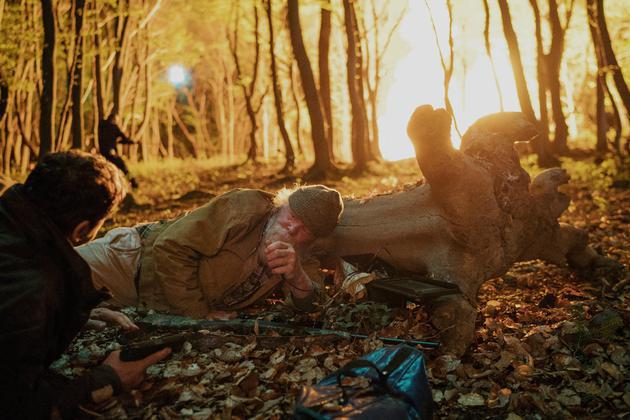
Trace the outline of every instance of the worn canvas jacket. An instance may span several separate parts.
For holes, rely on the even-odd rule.
[[[263,285],[251,293],[248,298],[236,303],[231,299],[256,270],[261,270],[257,254],[266,224],[274,211],[273,195],[260,190],[236,189],[215,198],[205,205],[180,218],[152,226],[144,237],[139,280],[139,302],[149,307],[191,317],[204,318],[212,309],[240,309],[263,298],[280,285],[282,279],[277,275],[269,275],[263,279]],[[319,278],[319,263],[313,258],[302,262],[304,269],[311,279],[317,282]]]
[[[120,388],[119,378],[110,366],[100,366],[83,376],[72,380],[48,370],[48,366],[61,355],[88,319],[90,310],[108,295],[95,291],[92,285],[89,266],[78,255],[55,225],[42,213],[35,208],[21,192],[22,186],[18,184],[10,188],[0,198],[0,418],[50,418],[52,411],[59,413],[65,418],[73,418],[79,403],[91,400],[93,391],[100,392],[110,387],[115,394]]]

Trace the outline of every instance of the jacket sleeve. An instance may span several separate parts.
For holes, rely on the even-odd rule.
[[[49,401],[49,405],[54,411],[55,407],[61,413],[63,418],[72,418],[76,417],[76,411],[79,405],[86,402],[93,403],[99,403],[119,393],[121,389],[120,379],[116,373],[110,366],[104,365],[100,365],[83,375],[73,379],[69,379],[64,376],[49,370],[45,372],[40,381],[37,392],[41,394],[37,401]]]
[[[313,292],[304,298],[296,298],[291,292],[289,287],[283,288],[286,297],[285,302],[286,305],[300,312],[311,312],[316,309],[315,302],[321,302],[325,296],[323,278],[319,261],[314,257],[308,257],[302,263],[303,269],[313,284]]]
[[[128,137],[124,134],[117,124],[112,124],[111,126],[113,137],[118,143],[123,144],[129,144],[124,141],[129,141]]]
[[[119,133],[121,134],[119,142],[118,143],[123,145],[126,144],[130,145],[135,143],[134,141],[125,135],[121,132]]]
[[[244,207],[237,196],[235,200],[233,192],[215,198],[208,203],[176,221],[159,235],[153,247],[155,262],[155,274],[173,313],[200,318],[206,317],[210,309],[199,278],[200,258],[216,255],[226,241],[237,240],[248,231],[248,227],[252,220],[252,214]],[[257,200],[263,200],[262,196]]]
[[[4,260],[0,267],[0,347],[2,354],[0,361],[0,405],[6,418],[23,418],[25,412],[30,413],[25,417],[34,418],[50,417],[53,406],[66,418],[71,418],[80,403],[90,402],[93,395],[116,394],[120,389],[120,379],[110,366],[100,366],[78,378],[71,380],[48,369],[48,360],[65,349],[54,347],[60,340],[54,335],[54,329],[49,325],[63,321],[53,319],[48,298],[39,281],[46,275],[40,269],[23,264],[0,251],[0,260]]]

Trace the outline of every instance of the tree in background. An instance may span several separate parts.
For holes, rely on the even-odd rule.
[[[75,52],[76,59],[71,78],[72,88],[72,148],[82,149],[84,144],[83,137],[83,126],[82,122],[83,116],[82,96],[83,86],[83,59],[84,37],[82,33],[83,27],[83,19],[85,12],[85,0],[74,0],[73,3],[74,14],[75,36],[76,43]]]
[[[558,11],[558,4],[556,0],[549,0],[548,4],[549,8],[549,20],[551,36],[551,41],[548,53],[544,54],[545,62],[544,83],[550,94],[551,106],[554,124],[554,135],[553,146],[555,151],[560,153],[568,150],[567,142],[568,132],[568,128],[563,109],[562,96],[560,78],[560,70],[564,49],[566,31],[570,23],[574,5],[574,0],[569,0],[568,4],[565,4],[565,21],[564,25],[561,23]]]
[[[242,24],[240,20],[240,2],[236,2],[233,25],[233,30],[232,34],[228,34],[230,49],[234,62],[238,79],[245,101],[246,109],[250,124],[250,143],[247,155],[247,161],[257,162],[257,146],[256,137],[258,128],[257,115],[262,105],[264,95],[261,95],[256,103],[254,103],[254,96],[257,84],[259,71],[260,44],[259,39],[259,22],[258,9],[255,1],[252,6],[254,25],[254,55],[251,73],[244,73],[241,66],[238,52],[239,44],[239,29]]]
[[[390,17],[387,10],[388,3],[384,3],[379,11],[376,6],[375,0],[370,0],[371,30],[369,30],[364,19],[359,19],[362,34],[360,37],[363,43],[364,57],[364,64],[362,69],[364,82],[367,93],[370,114],[369,123],[370,121],[369,130],[370,154],[374,159],[378,160],[382,159],[379,144],[378,108],[380,88],[380,83],[384,73],[383,64],[384,55],[386,54],[391,44],[392,39],[407,11],[408,4],[407,2],[386,33],[383,43],[381,40],[381,26],[385,26]]]
[[[284,143],[285,151],[285,164],[281,172],[289,173],[293,171],[295,167],[295,156],[286,126],[284,118],[282,95],[278,78],[278,74],[275,53],[275,45],[272,12],[272,0],[265,0],[265,7],[268,21],[269,35],[269,41],[270,63],[276,115],[278,126]]]
[[[612,110],[612,124],[615,131],[614,138],[612,144],[615,151],[620,155],[621,122],[619,109],[607,80],[606,58],[603,50],[602,39],[599,27],[599,22],[597,16],[597,6],[594,0],[587,0],[587,10],[589,30],[593,44],[597,67],[596,78],[596,131],[597,135],[596,150],[601,154],[605,153],[608,149],[607,131],[609,123],[606,112],[606,97],[608,97]]]
[[[500,111],[504,111],[504,105],[503,94],[499,84],[499,81],[494,60],[492,55],[492,51],[490,39],[490,11],[488,3],[488,0],[483,0],[484,14],[485,18],[484,23],[484,45],[486,53],[490,62],[494,80],[499,100],[500,107]]]
[[[331,26],[331,10],[332,6],[329,0],[323,0],[320,6],[320,26],[318,48],[319,91],[321,96],[321,100],[324,113],[326,132],[326,138],[328,146],[332,152],[333,138],[333,123],[331,97],[329,59]]]
[[[501,18],[505,37],[507,44],[521,110],[530,121],[535,122],[537,121],[531,101],[523,68],[518,41],[512,25],[511,17],[508,5],[506,0],[498,0],[501,13]],[[545,138],[538,135],[538,138],[532,140],[533,146],[538,158],[538,164],[542,167],[546,167],[557,166],[559,162],[550,152],[547,148],[544,141],[540,140]]]
[[[312,87],[302,59],[291,50],[295,37],[288,20],[290,3],[277,1],[271,18],[273,41],[265,23],[259,28],[257,80],[253,95],[255,134],[242,88],[250,83],[256,57],[254,8],[262,4],[259,0],[240,0],[238,58],[241,74],[239,78],[226,33],[234,33],[234,15],[229,13],[238,0],[67,0],[43,3],[37,0],[0,1],[0,129],[0,165],[3,172],[25,172],[42,151],[64,150],[74,146],[92,150],[97,141],[97,123],[113,111],[118,115],[121,129],[140,144],[122,147],[122,155],[132,161],[176,157],[219,158],[232,163],[245,158],[254,140],[261,152],[257,159],[287,158],[289,144],[295,148],[295,166],[315,158],[314,172],[324,162],[352,163],[350,126],[362,120],[367,161],[378,156],[379,83],[385,73],[400,64],[401,44],[395,31],[406,12],[403,4],[374,0],[366,2],[348,1],[355,63],[355,118],[349,118],[352,105],[347,75],[348,54],[343,2],[306,1],[300,4],[303,57],[310,48],[318,57],[318,69],[311,69]],[[567,14],[574,0],[531,1],[524,7],[541,7],[531,21],[519,20],[521,67],[537,69],[527,84],[541,80],[535,107],[543,135],[533,142],[537,155],[562,124],[554,122],[553,106],[564,113],[567,125],[588,136],[590,124],[599,121],[599,151],[608,145],[615,154],[630,153],[625,131],[629,126],[622,68],[628,57],[614,54],[628,45],[627,33],[621,29],[629,22],[622,11],[622,0],[607,0],[604,18],[602,0],[575,3],[573,22],[583,18],[580,9],[587,2],[594,42],[599,55],[597,84],[589,84],[588,70],[598,56],[578,56],[578,45],[588,34],[586,25],[568,27]],[[500,40],[491,38],[500,13],[492,16],[485,0],[486,17],[471,14],[467,3],[432,0],[432,7],[455,8],[451,13],[451,40],[443,55],[448,80],[450,53],[471,64],[484,46],[490,60],[498,65]],[[549,54],[562,40],[564,53],[552,63],[560,74],[551,78],[561,89],[552,102],[548,82]],[[460,42],[454,24],[465,30],[472,19],[479,25],[479,43]],[[264,86],[274,86],[273,64],[263,61],[269,58],[276,63],[274,101],[260,101]],[[167,73],[175,65],[187,73],[184,83],[168,81]],[[465,67],[454,66],[451,77],[467,77]],[[391,40],[394,47],[391,61],[384,55]],[[438,29],[447,35],[447,15]],[[513,4],[513,13],[523,13],[522,4]],[[55,43],[42,42],[53,30]],[[559,20],[561,37],[552,37]],[[51,11],[53,19],[47,30],[44,24]],[[401,10],[400,18],[387,15]],[[581,105],[568,112],[574,101]],[[287,140],[281,126],[284,119]]]
[[[40,139],[39,158],[42,159],[44,155],[50,152],[54,149],[55,95],[56,86],[55,67],[55,48],[56,36],[54,11],[51,0],[41,0],[42,14],[42,19],[44,31],[44,44],[42,50],[41,62],[42,88],[40,99]]]
[[[316,87],[312,70],[304,45],[300,21],[298,0],[288,0],[287,14],[293,52],[297,63],[311,123],[311,132],[315,157],[315,161],[308,174],[308,179],[315,179],[324,177],[329,174],[334,170],[331,151],[325,133],[324,118],[320,102],[319,94]]]
[[[448,13],[449,24],[448,29],[448,39],[449,49],[448,64],[446,61],[439,40],[437,29],[430,6],[427,0],[425,0],[425,4],[429,13],[437,47],[444,76],[443,81],[444,93],[443,97],[446,109],[453,118],[453,124],[455,129],[461,138],[461,133],[459,129],[456,117],[449,96],[449,89],[454,70],[454,50],[453,27],[453,9],[451,0],[446,0],[446,4]]]
[[[608,74],[612,75],[612,82],[616,88],[626,113],[626,121],[630,124],[630,93],[613,49],[604,12],[604,5],[603,0],[587,0],[586,5],[589,22],[589,28],[594,47],[598,67],[597,76],[598,95],[596,120],[598,127],[598,149],[602,150],[609,119],[605,117],[604,92],[609,99],[613,111],[611,123],[615,129],[615,136],[612,143],[613,149],[619,157],[622,153],[621,136],[621,120],[619,108],[608,81]],[[630,155],[630,138],[626,141],[625,150],[626,154]]]
[[[347,43],[347,64],[346,68],[348,92],[350,97],[352,129],[352,149],[354,164],[354,169],[356,173],[361,173],[366,169],[368,153],[367,147],[368,145],[365,140],[365,129],[362,106],[357,85],[358,81],[357,70],[356,41],[353,21],[355,17],[352,11],[350,0],[343,0],[344,12],[344,19]]]

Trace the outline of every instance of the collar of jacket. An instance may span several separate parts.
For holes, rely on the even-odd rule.
[[[97,291],[92,284],[90,267],[73,248],[61,231],[46,214],[39,210],[24,194],[22,184],[16,184],[8,189],[0,198],[2,204],[16,221],[19,229],[32,241],[38,244],[41,248],[49,250],[64,261],[70,270],[74,273],[75,291],[80,299],[80,307],[82,311],[88,311],[101,302],[111,297],[109,293],[104,289]]]

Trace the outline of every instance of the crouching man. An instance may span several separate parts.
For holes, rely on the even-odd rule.
[[[76,249],[92,268],[95,283],[104,285],[111,290],[115,300],[122,305],[139,305],[176,314],[199,318],[228,318],[236,315],[234,311],[244,308],[266,297],[278,288],[282,289],[289,304],[301,311],[312,311],[320,280],[319,263],[310,253],[310,247],[316,238],[328,236],[337,224],[343,209],[343,203],[338,192],[321,185],[313,185],[282,191],[275,195],[260,190],[237,189],[214,198],[207,204],[179,218],[169,221],[111,230],[106,236]]]
[[[102,364],[83,376],[70,380],[49,370],[48,366],[61,355],[88,319],[91,309],[109,295],[92,287],[90,268],[72,248],[94,238],[96,233],[124,196],[123,177],[116,168],[102,158],[79,152],[48,154],[29,175],[25,183],[12,186],[0,198],[0,418],[74,418],[80,403],[105,399],[123,389],[129,389],[139,384],[147,367],[169,355],[168,349],[136,362],[120,362],[119,351],[112,352]]]

